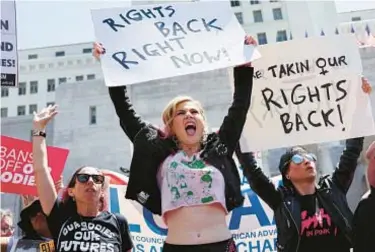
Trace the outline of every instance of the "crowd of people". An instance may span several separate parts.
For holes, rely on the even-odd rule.
[[[253,152],[243,153],[239,145],[239,141],[250,105],[254,70],[250,63],[233,68],[234,82],[234,91],[232,103],[217,132],[209,132],[205,112],[200,102],[188,96],[177,96],[168,103],[161,115],[164,124],[162,128],[147,123],[135,111],[130,101],[126,86],[109,87],[109,95],[112,101],[122,129],[134,146],[126,198],[137,202],[153,213],[161,216],[169,230],[163,246],[163,252],[229,252],[238,251],[226,221],[227,214],[244,203],[244,198],[241,192],[240,174],[232,156],[236,155],[251,187],[274,211],[277,230],[277,248],[279,252],[347,252],[354,247],[354,252],[375,251],[375,246],[372,240],[375,236],[371,229],[375,223],[372,213],[375,209],[375,142],[367,149],[369,193],[360,203],[354,215],[348,206],[346,195],[351,184],[363,146],[363,137],[346,140],[346,146],[332,175],[317,178],[317,158],[302,147],[293,147],[280,157],[279,168],[284,184],[277,189],[258,165]],[[132,251],[133,245],[126,216],[108,211],[108,180],[101,170],[95,167],[83,166],[77,169],[66,186],[56,185],[49,172],[45,129],[50,121],[58,114],[58,106],[52,105],[33,115],[33,161],[35,180],[39,196],[28,203],[22,211],[18,225],[24,233],[22,239],[37,240],[52,243],[55,251]],[[13,226],[11,212],[1,212],[1,251],[9,251],[13,243]],[[99,60],[105,49],[100,43],[94,43],[94,56]],[[371,93],[371,85],[363,78],[363,92]],[[248,35],[244,44],[256,46],[256,41]]]

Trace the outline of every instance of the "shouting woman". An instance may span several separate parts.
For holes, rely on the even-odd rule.
[[[234,89],[233,102],[218,132],[213,134],[208,132],[205,113],[200,103],[190,97],[184,96],[179,96],[171,100],[162,113],[164,128],[160,129],[143,121],[135,112],[129,99],[125,86],[109,87],[109,93],[120,121],[120,125],[135,147],[130,168],[130,176],[126,194],[126,198],[137,201],[153,213],[162,216],[168,228],[168,234],[163,248],[164,252],[185,252],[213,251],[218,252],[237,251],[226,222],[226,214],[244,203],[240,188],[240,179],[232,156],[242,131],[250,104],[253,79],[253,68],[248,64],[234,68]],[[101,45],[96,43],[94,47],[94,56],[98,57],[106,51]],[[246,37],[245,44],[256,44],[255,40],[250,37]]]

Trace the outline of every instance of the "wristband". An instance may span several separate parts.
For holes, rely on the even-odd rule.
[[[45,138],[46,137],[46,133],[44,131],[36,130],[32,130],[32,136],[40,136]]]

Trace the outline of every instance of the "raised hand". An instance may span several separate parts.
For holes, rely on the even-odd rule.
[[[370,84],[366,78],[362,77],[362,88],[363,92],[368,93],[366,94],[370,94],[372,90],[372,88]]]
[[[96,59],[100,61],[100,56],[104,54],[105,54],[106,50],[105,49],[101,43],[95,42],[93,45],[93,55]]]
[[[40,130],[44,130],[49,121],[58,113],[56,109],[57,109],[57,105],[51,105],[43,109],[39,112],[38,113],[34,112],[33,125],[34,129]]]
[[[245,45],[251,45],[256,46],[258,45],[256,40],[251,36],[246,35],[245,38],[245,42],[244,40]],[[245,64],[242,66],[246,66],[250,67],[252,66],[251,63],[251,62]]]
[[[247,36],[249,35],[245,36],[245,44],[248,45],[252,45],[256,46],[258,45],[256,40],[251,36]]]

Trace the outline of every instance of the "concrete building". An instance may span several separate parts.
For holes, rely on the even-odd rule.
[[[20,64],[19,69],[19,84],[18,88],[2,88],[1,93],[1,117],[10,117],[27,115],[47,105],[55,102],[55,91],[60,85],[87,80],[102,78],[100,66],[91,55],[92,43],[79,44],[30,49],[19,51],[19,60]]]
[[[363,10],[353,11],[338,13],[339,21],[341,23],[352,22],[356,22],[360,21],[367,20],[375,19],[375,9],[366,9],[368,10]]]
[[[353,28],[361,41],[366,41],[366,27],[367,25],[375,36],[375,20],[368,20],[375,17],[374,10],[349,13],[343,13],[337,14],[334,2],[330,1],[238,1],[232,0],[228,2],[232,7],[233,11],[246,31],[254,36],[260,44],[272,43],[307,36],[320,36],[323,30],[325,35],[335,34],[337,28],[340,33],[351,33]],[[92,42],[87,43],[28,49],[19,51],[19,72],[20,76],[19,83],[19,88],[1,88],[1,117],[23,116],[31,113],[55,101],[55,90],[61,85],[69,83],[103,78],[100,66],[91,55]],[[351,16],[360,16],[362,21],[348,22]],[[134,1],[133,4],[150,4],[155,1],[149,0],[147,1]],[[339,21],[345,22],[339,25]]]

